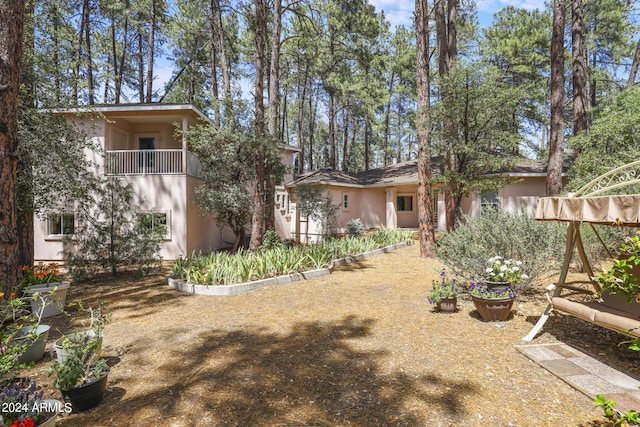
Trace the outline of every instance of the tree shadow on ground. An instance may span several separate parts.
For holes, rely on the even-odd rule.
[[[362,350],[357,348],[358,339],[370,336],[374,320],[348,316],[339,321],[298,323],[286,336],[258,328],[230,331],[213,331],[200,334],[186,346],[179,346],[166,355],[166,362],[152,375],[153,382],[145,395],[126,398],[121,394],[108,396],[102,405],[89,413],[72,416],[65,425],[99,425],[99,419],[109,419],[109,413],[124,416],[134,424],[153,414],[156,422],[171,421],[172,425],[208,425],[281,426],[297,425],[408,426],[425,425],[427,412],[442,414],[445,419],[454,420],[464,416],[464,402],[479,392],[470,382],[448,380],[436,374],[417,376],[402,372],[384,372],[384,359],[387,353],[383,350]]]

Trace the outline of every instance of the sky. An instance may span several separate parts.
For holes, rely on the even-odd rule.
[[[415,0],[370,0],[369,2],[376,7],[376,11],[384,10],[386,19],[391,23],[391,29],[400,24],[410,28],[413,18],[413,13],[415,4]],[[512,6],[529,10],[539,9],[541,10],[545,8],[545,0],[476,0],[478,15],[481,26],[489,26],[492,21],[493,14],[498,11],[507,6]]]
[[[377,12],[384,10],[386,19],[390,22],[392,29],[400,25],[410,28],[412,24],[415,5],[415,0],[369,0],[369,3],[375,6]],[[490,26],[493,20],[493,14],[507,6],[512,6],[529,10],[540,9],[545,9],[545,0],[475,0],[477,5],[478,17],[481,27],[486,27]],[[173,64],[167,63],[157,63],[154,71],[156,75],[154,86],[158,88],[162,88],[165,82],[169,81],[173,73]]]

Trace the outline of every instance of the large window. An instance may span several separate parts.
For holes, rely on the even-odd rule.
[[[169,216],[168,212],[149,211],[151,212],[142,212],[138,213],[139,223],[144,227],[157,233],[165,239],[170,239],[169,220]]]
[[[413,196],[411,195],[398,195],[397,198],[396,202],[397,210],[398,212],[409,211],[413,211]]]
[[[64,236],[73,235],[75,230],[75,217],[73,213],[61,213],[59,214],[53,214],[49,216],[47,226],[47,233],[52,236]]]

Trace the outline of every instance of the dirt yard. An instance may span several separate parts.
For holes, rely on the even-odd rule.
[[[609,426],[589,399],[519,353],[514,347],[527,334],[546,305],[540,283],[518,297],[512,319],[501,323],[481,322],[469,297],[461,298],[459,312],[452,314],[435,313],[426,299],[432,279],[437,278],[441,265],[433,259],[420,259],[417,245],[337,269],[329,276],[260,290],[233,297],[194,296],[170,290],[162,276],[136,281],[128,278],[73,286],[69,298],[91,304],[103,299],[111,318],[106,328],[103,353],[112,367],[106,399],[100,406],[84,413],[65,416],[58,421],[58,426],[521,426]],[[553,316],[535,342],[553,342],[560,340],[640,378],[636,353],[615,348],[620,336],[572,318]],[[51,397],[60,397],[45,374],[49,355],[31,372]],[[74,330],[67,319],[61,316],[46,322],[55,326],[49,345],[62,333]]]

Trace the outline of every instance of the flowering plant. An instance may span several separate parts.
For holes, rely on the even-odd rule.
[[[528,279],[527,275],[523,273],[521,267],[523,262],[510,259],[505,259],[499,256],[494,256],[488,260],[489,265],[486,269],[486,280],[497,282],[508,282],[513,285],[519,284]]]
[[[60,272],[58,264],[40,264],[32,267],[22,266],[23,276],[21,283],[25,290],[31,286],[41,284],[60,282],[63,280],[64,276]]]
[[[436,304],[440,303],[442,299],[456,297],[461,290],[461,288],[456,276],[447,279],[445,269],[443,268],[440,274],[440,281],[433,280],[431,293],[428,299],[431,304]]]
[[[469,288],[469,294],[476,297],[486,299],[514,298],[516,295],[515,291],[513,291],[511,287],[499,288],[491,288],[487,286],[476,282],[472,282]]]
[[[0,390],[0,403],[2,406],[2,412],[0,418],[5,426],[14,427],[33,427],[44,413],[39,411],[39,403],[43,397],[43,390],[37,390],[35,381],[25,379],[17,379],[9,382],[2,386]]]

